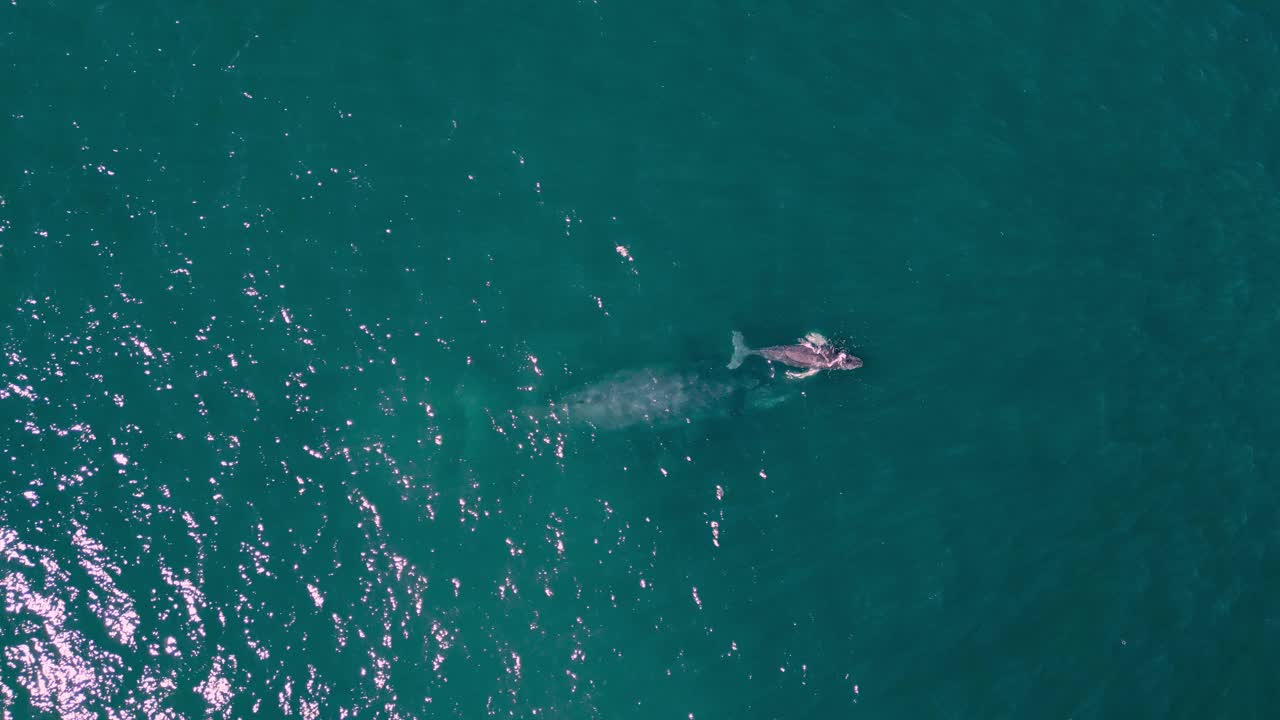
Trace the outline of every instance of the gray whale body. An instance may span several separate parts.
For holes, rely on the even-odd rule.
[[[600,430],[613,430],[639,425],[666,427],[775,406],[794,395],[796,391],[755,376],[666,370],[658,367],[618,372],[602,380],[572,392],[555,405],[563,420],[573,424],[584,424]]]

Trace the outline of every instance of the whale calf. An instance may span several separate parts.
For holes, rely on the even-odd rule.
[[[831,345],[826,338],[817,333],[810,333],[793,345],[781,345],[755,349],[748,348],[740,331],[732,331],[733,352],[728,366],[730,370],[738,368],[747,357],[755,355],[793,367],[806,369],[803,373],[787,371],[787,376],[796,379],[810,376],[821,370],[852,370],[861,367],[863,363],[861,359]]]

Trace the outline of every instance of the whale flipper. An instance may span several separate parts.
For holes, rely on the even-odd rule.
[[[819,368],[812,368],[803,372],[787,371],[785,373],[786,377],[793,379],[803,379],[811,376],[819,372]]]
[[[753,352],[745,345],[744,338],[741,332],[737,331],[732,331],[732,340],[733,350],[730,362],[727,367],[731,370],[739,367],[745,359]]]

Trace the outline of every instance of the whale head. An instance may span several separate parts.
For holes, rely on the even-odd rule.
[[[862,367],[863,363],[861,359],[844,351],[840,351],[831,359],[829,368],[835,370],[852,370]]]

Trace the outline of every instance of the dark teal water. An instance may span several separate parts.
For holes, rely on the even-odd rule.
[[[211,6],[18,1],[0,6],[0,448],[4,469],[0,508],[0,705],[5,717],[1097,718],[1270,717],[1280,656],[1280,491],[1276,490],[1280,327],[1280,17],[1265,3],[708,3],[222,4]],[[755,358],[736,376],[724,372],[732,328],[759,346],[819,330],[866,360],[862,369],[787,382]],[[587,386],[627,425],[594,431],[550,406]],[[649,397],[611,379],[623,370],[693,378]],[[774,404],[705,396],[723,379],[760,381]],[[633,417],[647,401],[678,405],[670,424]]]

